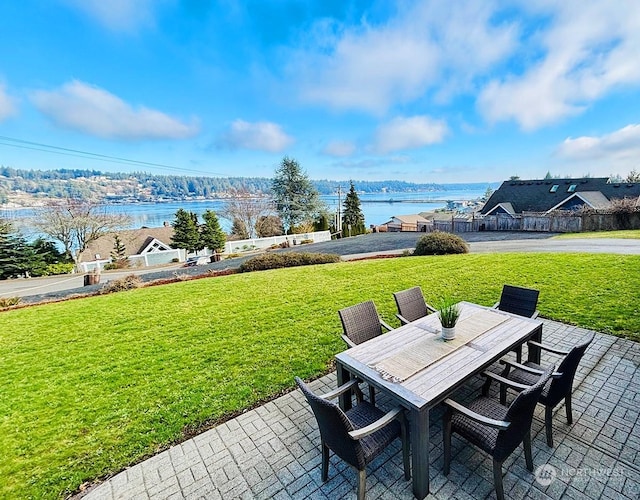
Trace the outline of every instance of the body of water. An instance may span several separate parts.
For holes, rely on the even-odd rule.
[[[401,193],[367,193],[359,195],[366,226],[382,224],[390,220],[392,216],[412,214],[443,208],[448,200],[457,201],[475,200],[485,195],[485,189],[480,190],[459,190]],[[207,210],[212,210],[218,213],[224,208],[225,200],[217,200],[119,204],[107,206],[110,212],[128,214],[132,220],[131,228],[150,227],[158,227],[173,221],[177,210],[181,208],[195,213],[200,217]],[[34,212],[28,209],[14,210],[8,209],[0,210],[0,216],[10,220],[26,235],[33,234],[32,220]],[[339,205],[343,205],[345,197],[344,192],[338,201],[338,195],[321,195],[331,212],[335,213]],[[229,231],[232,224],[221,217],[220,221],[224,230]]]

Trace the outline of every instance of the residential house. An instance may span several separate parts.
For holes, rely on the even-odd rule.
[[[81,254],[79,259],[81,270],[85,272],[90,271],[98,267],[102,268],[105,264],[110,262],[110,257],[115,245],[115,235],[117,235],[125,248],[125,254],[128,258],[131,267],[144,267],[169,263],[176,259],[181,262],[186,259],[186,250],[170,248],[170,244],[174,231],[173,227],[167,225],[162,227],[148,228],[144,227],[139,229],[129,230],[124,230],[104,235],[89,245],[87,249]]]
[[[548,213],[557,210],[570,210],[585,206],[595,209],[607,209],[611,204],[611,200],[616,199],[630,198],[640,202],[640,183],[629,183],[611,182],[609,178],[580,178],[574,179],[514,180],[505,181],[491,196],[479,213],[486,215],[494,215],[505,214],[513,216],[522,214],[523,212]]]

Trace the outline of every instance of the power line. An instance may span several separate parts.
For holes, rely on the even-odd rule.
[[[3,136],[0,136],[0,145],[45,152],[67,156],[76,157],[106,162],[145,167],[153,167],[179,171],[202,174],[205,173],[199,170],[183,168],[169,165],[130,159],[73,149],[55,146]],[[213,172],[206,173],[222,176],[227,176],[224,174]]]

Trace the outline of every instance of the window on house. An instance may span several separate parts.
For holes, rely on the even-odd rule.
[[[570,185],[567,191],[567,192],[571,193],[575,192],[575,190],[577,186],[578,185],[573,184],[571,185]]]
[[[554,193],[558,191],[559,185],[557,184],[555,184],[551,187],[550,192],[550,193]]]

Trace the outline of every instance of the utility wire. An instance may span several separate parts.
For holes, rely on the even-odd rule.
[[[4,136],[0,136],[0,145],[51,153],[62,155],[102,161],[112,163],[126,164],[126,165],[154,167],[178,171],[204,174],[204,172],[198,170],[182,168],[169,165],[130,159],[119,157],[66,148]],[[224,174],[213,172],[206,173],[222,176],[227,176]]]

